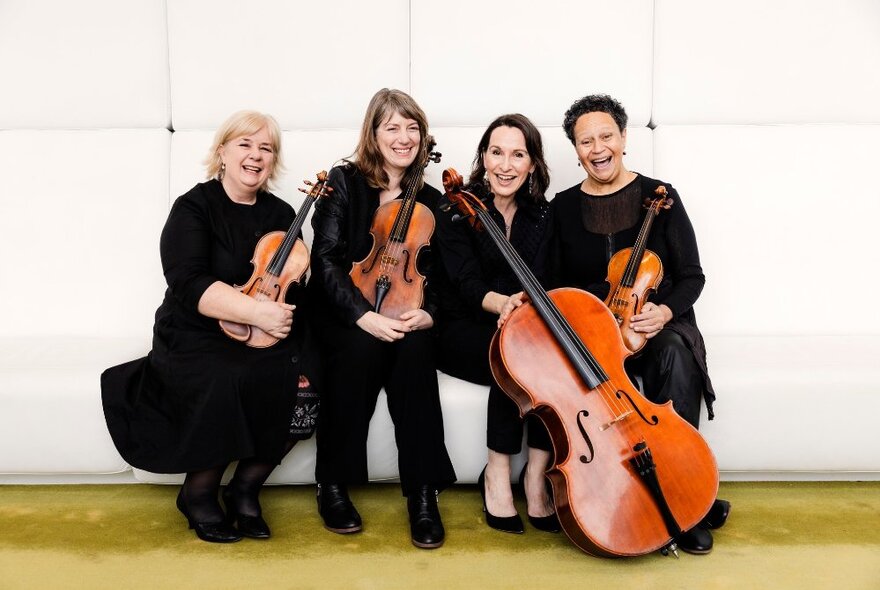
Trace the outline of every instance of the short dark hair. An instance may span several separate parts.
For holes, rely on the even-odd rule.
[[[518,129],[523,133],[527,151],[535,166],[532,176],[531,189],[528,196],[534,201],[539,202],[545,200],[545,194],[550,182],[549,170],[544,157],[543,144],[540,132],[530,120],[522,114],[515,113],[500,116],[490,123],[479,142],[473,163],[469,183],[473,184],[482,182],[486,169],[483,161],[483,157],[488,148],[491,134],[496,128],[504,126]]]
[[[606,94],[594,94],[580,98],[574,102],[564,115],[563,128],[570,141],[574,144],[574,127],[578,119],[583,115],[593,112],[603,112],[608,114],[613,118],[622,134],[625,130],[628,119],[626,112],[623,107],[617,100]]]

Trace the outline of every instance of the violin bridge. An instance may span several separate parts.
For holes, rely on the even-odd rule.
[[[599,430],[604,431],[615,425],[615,424],[620,422],[630,415],[633,414],[633,410],[628,410],[611,421],[605,424],[600,426]]]

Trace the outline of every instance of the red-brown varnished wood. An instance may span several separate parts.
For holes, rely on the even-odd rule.
[[[350,275],[354,283],[369,302],[375,307],[377,292],[376,285],[381,275],[386,275],[390,283],[390,287],[382,302],[379,313],[389,318],[398,319],[405,312],[421,308],[424,301],[425,276],[419,273],[416,264],[420,250],[429,244],[435,225],[434,217],[431,211],[421,203],[415,202],[404,241],[396,241],[391,237],[394,224],[405,201],[394,200],[379,207],[374,215],[371,230],[373,245],[367,257],[353,265]]]
[[[274,276],[266,271],[286,235],[284,231],[275,231],[266,234],[258,241],[252,261],[254,272],[244,286],[234,285],[241,292],[258,300],[284,301],[287,291],[292,283],[299,283],[309,267],[309,252],[302,240],[297,239],[285,263],[280,276]],[[220,326],[227,335],[248,345],[257,348],[264,348],[274,345],[279,340],[257,327],[220,319]]]
[[[649,249],[644,251],[633,286],[629,287],[622,285],[621,280],[634,249],[626,248],[616,252],[609,262],[607,280],[611,287],[605,302],[617,321],[625,345],[631,352],[638,352],[647,342],[645,335],[634,331],[631,326],[631,316],[639,314],[648,296],[658,288],[663,276],[663,266],[659,257]]]
[[[497,381],[523,412],[535,412],[548,428],[554,447],[555,463],[548,472],[560,521],[567,536],[581,549],[594,555],[614,557],[642,555],[663,547],[672,540],[655,501],[629,462],[635,444],[644,441],[653,455],[658,479],[676,522],[684,531],[695,526],[711,507],[718,489],[718,470],[712,452],[698,431],[676,414],[669,403],[656,405],[643,398],[631,383],[622,366],[627,354],[612,314],[602,302],[585,291],[568,288],[550,291],[550,298],[610,378],[596,389],[588,389],[531,303],[516,309],[495,336],[490,352],[491,367]],[[605,428],[626,411],[636,407],[644,419],[635,411]]]

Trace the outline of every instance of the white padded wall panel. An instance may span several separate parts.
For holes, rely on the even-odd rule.
[[[3,90],[0,94],[0,128],[31,128],[168,127],[170,120],[167,41],[165,1],[159,0],[83,0],[75,2],[36,2],[29,0],[4,0],[0,5],[0,78]]]
[[[0,178],[4,178],[0,197],[3,213],[0,220],[7,266],[0,275],[0,289],[4,294],[4,303],[11,311],[4,320],[4,336],[21,335],[142,336],[149,341],[155,308],[160,304],[164,285],[158,253],[159,236],[167,213],[169,131],[157,130],[57,131],[0,131]]]
[[[395,87],[406,90],[409,84],[409,2],[405,0],[378,0],[371,2],[348,0],[321,3],[268,0],[253,4],[229,0],[169,0],[168,13],[172,93],[174,98],[172,119],[174,129],[215,128],[233,111],[250,108],[268,112],[277,118],[283,128],[359,127],[369,99],[381,87]]]
[[[654,99],[654,122],[658,124],[879,123],[880,117],[880,3],[875,0],[785,0],[771,2],[760,0],[720,3],[701,0],[657,0],[656,5]]]
[[[492,0],[484,2],[451,0],[441,3],[416,1],[412,3],[412,94],[425,110],[433,126],[483,125],[502,112],[523,112],[538,125],[559,125],[565,111],[575,99],[590,93],[609,93],[623,102],[629,112],[631,126],[644,126],[649,121],[651,109],[652,45],[653,2],[649,0],[628,0],[620,2],[588,2],[577,0],[537,3],[530,0]]]
[[[866,247],[877,236],[876,221],[880,216],[880,187],[871,180],[880,141],[880,126],[816,126],[778,127],[740,126],[662,126],[655,129],[655,174],[677,187],[694,224],[707,283],[696,309],[703,333],[735,335],[806,334],[877,334],[880,330],[880,315],[861,312],[871,306],[863,299],[880,288],[872,249]]]

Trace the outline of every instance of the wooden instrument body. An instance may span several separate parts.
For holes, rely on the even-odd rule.
[[[274,231],[264,235],[258,242],[251,262],[255,268],[253,274],[243,286],[233,286],[244,294],[259,300],[284,301],[289,287],[292,283],[299,283],[309,267],[309,250],[300,238],[296,240],[279,276],[275,276],[267,271],[276,252],[280,247],[287,233],[283,231]],[[257,327],[224,320],[220,320],[221,329],[230,337],[256,348],[264,348],[274,345],[279,340]]]
[[[642,555],[666,546],[672,539],[655,499],[630,461],[637,443],[644,441],[652,454],[662,492],[678,526],[684,531],[693,527],[706,515],[716,497],[719,477],[715,458],[701,434],[673,411],[670,402],[660,405],[647,401],[633,386],[623,368],[623,359],[628,356],[612,314],[599,299],[583,291],[569,288],[553,290],[548,295],[610,378],[596,389],[588,389],[531,303],[516,309],[494,337],[490,350],[490,363],[497,382],[519,407],[522,414],[533,412],[545,423],[554,445],[555,463],[548,472],[559,519],[566,534],[579,548],[593,555],[613,557]],[[632,410],[621,419],[621,410]]]
[[[605,304],[609,308],[617,322],[625,345],[631,352],[638,352],[647,342],[645,335],[634,331],[631,326],[631,316],[639,314],[650,293],[656,291],[663,277],[663,266],[659,257],[651,250],[644,250],[638,269],[634,284],[630,286],[624,286],[621,282],[633,251],[631,247],[616,252],[609,262],[607,280],[610,285],[609,293],[605,300]]]
[[[353,282],[374,308],[377,300],[377,283],[387,280],[388,289],[381,301],[378,314],[398,320],[404,312],[421,308],[424,302],[424,292],[426,277],[418,271],[416,263],[421,249],[429,245],[435,226],[435,219],[429,208],[418,202],[412,203],[413,208],[403,241],[399,241],[393,237],[395,221],[405,201],[395,200],[382,205],[376,210],[370,231],[373,241],[370,253],[362,260],[354,264],[350,273]]]

